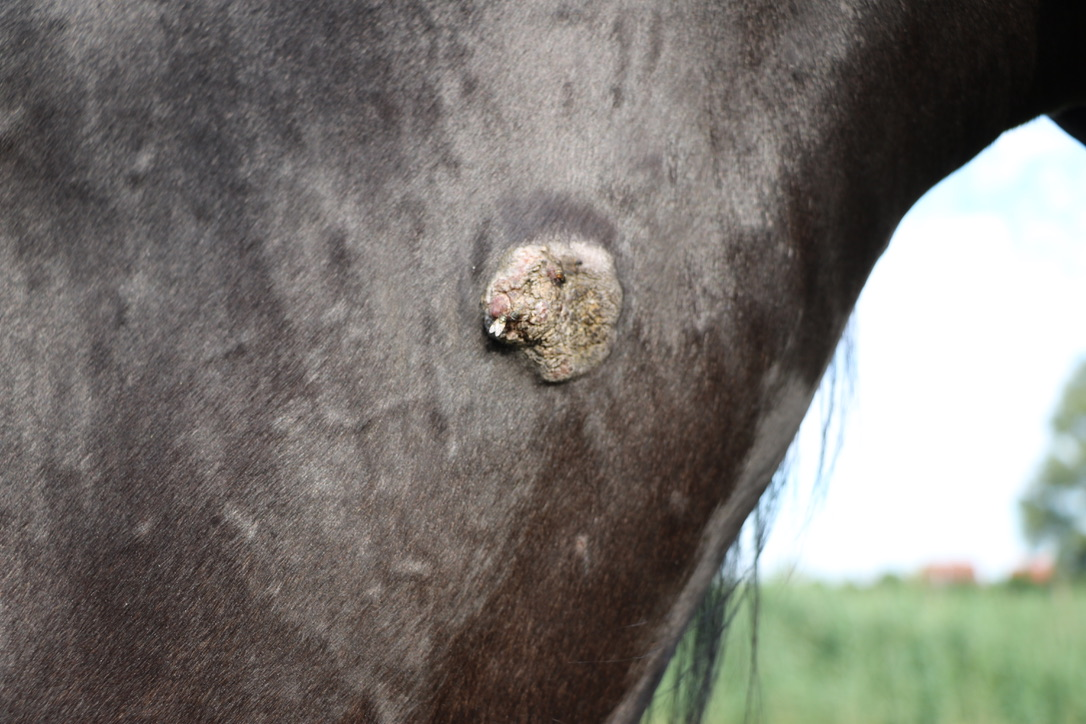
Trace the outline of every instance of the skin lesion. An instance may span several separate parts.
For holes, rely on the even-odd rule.
[[[615,326],[622,307],[622,291],[610,253],[599,245],[574,237],[555,235],[538,239],[534,243],[509,249],[503,256],[482,297],[484,325],[488,335],[498,341],[520,349],[531,362],[542,379],[548,382],[560,382],[580,376],[594,369],[607,358],[615,339]]]

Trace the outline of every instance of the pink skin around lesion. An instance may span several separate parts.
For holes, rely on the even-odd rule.
[[[509,295],[498,290],[488,302],[487,311],[488,316],[492,320],[505,316],[512,310],[512,301]]]

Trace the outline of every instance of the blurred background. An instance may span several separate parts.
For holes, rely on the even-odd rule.
[[[795,482],[782,492],[779,511],[762,558],[763,572],[839,582],[871,582],[885,574],[910,575],[929,565],[971,565],[981,581],[996,582],[1027,562],[1055,554],[1051,547],[1032,550],[1024,536],[1019,504],[1051,446],[1050,422],[1067,382],[1086,357],[1086,148],[1045,117],[1005,134],[978,157],[930,191],[906,216],[865,288],[855,312],[853,392],[844,409],[840,451],[831,474],[821,488],[811,485],[818,446],[817,425],[806,425]]]

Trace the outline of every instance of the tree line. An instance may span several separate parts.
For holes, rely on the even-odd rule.
[[[1068,579],[1086,580],[1086,360],[1084,360],[1068,382],[1051,422],[1051,439],[1046,456],[1020,503],[1024,530],[1031,543],[1038,546],[1048,546],[1054,548],[1058,575]]]

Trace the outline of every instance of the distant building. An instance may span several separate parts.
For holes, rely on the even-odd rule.
[[[972,585],[976,585],[976,573],[973,565],[969,563],[941,563],[925,566],[920,572],[919,577],[921,582],[929,586],[938,587]]]
[[[1055,562],[1049,558],[1036,558],[1025,563],[1016,568],[1010,575],[1010,581],[1017,583],[1026,583],[1039,586],[1050,585],[1055,574]]]

